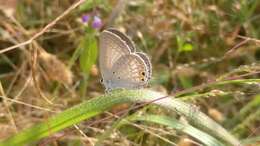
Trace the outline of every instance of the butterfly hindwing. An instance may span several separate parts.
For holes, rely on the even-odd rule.
[[[149,58],[145,53],[139,52],[134,53],[138,55],[143,59],[143,60],[145,63],[147,67],[147,71],[146,75],[148,79],[151,79],[152,73],[152,66]]]
[[[145,74],[147,71],[147,67],[145,63],[139,55],[133,54],[123,55],[113,66],[112,69],[112,82],[113,88],[127,88],[129,89],[138,88],[142,87],[146,85],[148,80],[147,76]]]

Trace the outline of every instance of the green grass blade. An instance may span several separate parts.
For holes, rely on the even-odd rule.
[[[188,124],[185,124],[180,122],[173,118],[164,116],[152,115],[143,115],[141,116],[136,116],[133,118],[131,118],[132,121],[139,120],[137,121],[142,121],[151,122],[167,126],[171,127],[177,130],[187,134],[201,142],[206,145],[211,146],[220,146],[224,144],[222,143],[213,137],[204,132],[201,131]]]
[[[175,99],[171,97],[167,97],[159,92],[155,92],[150,90],[115,90],[105,95],[91,99],[80,104],[54,116],[47,121],[37,124],[31,128],[25,129],[17,134],[1,142],[0,141],[0,146],[7,146],[22,145],[30,143],[39,140],[65,128],[84,120],[88,119],[107,110],[116,105],[124,103],[142,102],[146,102],[158,105],[178,113],[184,116],[198,127],[202,127],[211,132],[218,137],[222,139],[228,143],[232,145],[240,145],[239,141],[228,132],[221,126],[215,122],[207,116],[199,111],[194,112],[193,111],[191,115],[191,105],[184,102],[178,99]]]

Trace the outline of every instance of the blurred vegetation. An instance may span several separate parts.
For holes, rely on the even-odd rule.
[[[108,27],[114,27],[130,36],[136,44],[138,50],[145,52],[150,56],[153,66],[153,77],[149,85],[150,89],[173,95],[187,102],[195,104],[205,113],[224,127],[239,139],[243,139],[253,146],[259,144],[260,124],[260,82],[247,83],[200,87],[214,82],[238,79],[258,79],[260,74],[260,1],[256,0],[184,0],[180,1],[174,0],[86,0],[83,4],[76,8],[44,33],[27,45],[22,45],[15,49],[0,53],[0,80],[4,90],[0,90],[1,99],[0,114],[0,139],[4,139],[21,130],[29,127],[38,122],[47,120],[54,114],[45,110],[60,112],[81,102],[104,93],[104,89],[100,83],[100,76],[97,59],[98,51],[97,43],[99,32]],[[0,2],[0,52],[6,48],[26,41],[67,10],[75,1],[65,0],[61,1],[55,0],[51,1],[47,0],[36,1],[28,0],[6,0]],[[151,123],[134,122],[144,129],[138,128],[130,124],[121,126],[102,142],[106,145],[198,145],[197,141],[182,133],[177,132],[162,125]],[[104,131],[108,130],[117,119],[113,118],[100,122],[96,121],[109,116],[109,113],[105,113],[90,120],[81,122],[78,126],[79,131],[72,127],[39,142],[48,145],[90,145],[89,141],[96,142]],[[182,120],[182,118],[158,107],[149,106],[143,109],[131,111],[127,114],[137,113],[142,114],[147,112],[157,115],[170,115]],[[115,108],[110,112],[114,113],[129,108],[131,105],[122,105]],[[195,89],[190,92],[177,93],[190,89]],[[84,16],[88,16],[88,21],[82,20]],[[150,132],[143,130],[148,127]]]

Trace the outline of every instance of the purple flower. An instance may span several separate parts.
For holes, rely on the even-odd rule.
[[[99,29],[102,25],[102,21],[98,16],[94,16],[93,22],[92,23],[92,27],[96,29]]]
[[[87,23],[90,19],[90,15],[88,14],[84,14],[82,17],[82,21],[83,23]]]

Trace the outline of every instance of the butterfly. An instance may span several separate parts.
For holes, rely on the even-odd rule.
[[[151,78],[152,74],[152,66],[149,57],[145,53],[141,52],[137,52],[134,44],[130,38],[121,32],[113,28],[109,28],[101,32],[99,40],[99,49],[100,47],[99,56],[99,65],[102,78],[101,80],[103,85],[105,86],[106,90],[110,90],[118,88],[133,89],[137,89],[145,87],[148,83]]]

